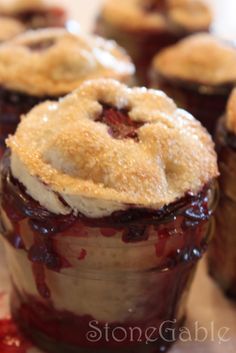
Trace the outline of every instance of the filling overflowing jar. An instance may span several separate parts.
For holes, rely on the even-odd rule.
[[[209,271],[212,276],[218,283],[225,293],[230,297],[236,300],[236,276],[235,272],[236,262],[235,236],[236,222],[235,216],[236,204],[236,189],[235,184],[236,162],[236,90],[234,90],[229,101],[226,114],[219,120],[216,133],[216,144],[218,153],[220,174],[221,174],[219,181],[219,203],[215,213],[216,225],[214,239],[210,248],[208,256]]]
[[[169,95],[182,107],[194,115],[207,128],[210,133],[214,133],[215,128],[218,118],[224,113],[229,96],[236,82],[236,49],[232,43],[224,41],[208,34],[197,34],[187,38],[157,54],[153,61],[151,72],[152,82],[152,87],[161,89]]]
[[[151,61],[155,54],[161,49],[176,42],[180,39],[196,32],[208,31],[212,20],[211,11],[206,3],[202,0],[121,0],[117,1],[111,0],[106,0],[102,10],[97,21],[96,32],[105,37],[114,39],[127,50],[136,64],[137,70],[137,76],[139,83],[148,85],[149,82],[148,73]]]
[[[47,29],[41,30],[29,31],[3,44],[0,49],[0,137],[1,151],[5,150],[5,139],[9,134],[14,132],[22,114],[26,114],[32,107],[43,101],[50,99],[57,99],[67,94],[76,88],[86,79],[99,78],[113,78],[121,81],[127,83],[131,82],[134,71],[134,66],[125,52],[113,42],[105,40],[99,37],[87,35],[80,33],[75,35],[70,33],[64,29]]]
[[[213,142],[202,126],[190,115],[177,107],[163,92],[138,88],[132,89],[113,80],[86,81],[78,90],[57,102],[46,102],[33,109],[20,123],[16,133],[6,141],[9,148],[2,161],[1,182],[2,186],[1,213],[4,240],[13,287],[11,305],[13,316],[24,331],[36,344],[50,352],[92,352],[99,350],[103,352],[162,352],[172,342],[165,325],[178,333],[178,328],[184,322],[186,302],[197,263],[207,248],[210,236],[209,224],[213,183],[218,174]],[[150,329],[154,327],[155,340],[148,338]]]
[[[50,0],[0,0],[0,14],[3,16],[11,17],[16,19],[22,23],[28,28],[32,29],[54,27],[65,27],[67,19],[67,14],[64,8],[59,6],[54,6]]]

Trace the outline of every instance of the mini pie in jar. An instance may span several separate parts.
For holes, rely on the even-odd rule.
[[[212,21],[212,15],[210,9],[204,0],[121,0],[117,1],[111,0],[106,0],[96,24],[96,32],[104,37],[114,39],[125,48],[132,58],[137,68],[137,77],[140,84],[149,85],[149,80],[148,73],[151,61],[155,54],[161,49],[176,42],[180,39],[196,32],[208,31]]]
[[[236,219],[235,215],[236,209],[236,187],[235,183],[236,167],[236,90],[234,90],[229,100],[226,114],[219,120],[216,133],[216,140],[219,163],[220,174],[219,185],[219,203],[215,215],[216,225],[214,239],[210,248],[208,256],[209,271],[212,276],[218,283],[225,293],[236,301],[236,256],[235,239]]]
[[[186,301],[197,263],[207,248],[209,242],[212,184],[218,174],[213,142],[205,130],[191,115],[177,108],[173,101],[162,92],[140,88],[130,88],[116,81],[104,79],[84,82],[77,91],[56,102],[46,102],[36,107],[21,121],[15,134],[8,139],[9,150],[2,161],[2,187],[1,210],[3,233],[13,287],[11,302],[13,316],[25,332],[41,347],[50,352],[143,352],[147,353],[162,352],[172,339],[163,328],[166,322],[178,337],[178,328],[184,322]],[[155,342],[148,341],[148,333],[151,327],[155,328]],[[105,330],[109,327],[108,338]]]
[[[213,135],[218,118],[224,113],[229,96],[236,82],[236,48],[232,43],[222,40],[210,34],[195,34],[164,50],[157,54],[153,61],[151,72],[152,82],[152,87],[161,89],[177,102],[177,104],[192,113]]]
[[[87,35],[80,33],[75,35],[63,29],[45,29],[26,32],[3,44],[0,48],[0,139],[2,150],[4,150],[4,142],[9,133],[14,133],[16,127],[20,119],[21,114],[25,114],[34,106],[39,103],[48,99],[56,99],[69,93],[76,88],[86,79],[99,78],[111,78],[119,80],[125,83],[130,83],[134,72],[134,66],[123,49],[118,46],[113,42],[105,40],[99,37]]]
[[[5,16],[11,17],[16,19],[23,23],[27,28],[32,29],[44,28],[53,27],[65,27],[67,20],[67,15],[66,10],[62,7],[53,5],[51,1],[45,0],[0,0],[0,15]]]

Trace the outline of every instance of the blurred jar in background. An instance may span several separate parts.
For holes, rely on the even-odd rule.
[[[219,197],[219,204],[215,216],[216,224],[215,231],[215,235],[208,254],[209,271],[211,275],[217,282],[225,293],[231,298],[236,299],[236,239],[235,235],[236,229],[236,146],[236,90],[234,90],[228,103],[226,115],[219,120],[216,133],[216,140],[219,163],[219,167],[221,175],[219,181],[220,194]]]
[[[87,79],[100,78],[104,77],[116,79],[128,84],[132,82],[135,69],[129,57],[124,50],[113,42],[91,35],[86,35],[81,33],[75,34],[70,33],[64,29],[44,29],[27,32],[9,41],[0,47],[0,150],[2,155],[5,148],[5,138],[14,132],[20,120],[20,116],[27,113],[32,108],[41,102],[51,99],[57,99],[64,96],[69,93]]]
[[[27,28],[32,29],[54,27],[65,27],[67,20],[67,15],[66,11],[63,7],[59,6],[52,5],[52,1],[48,0],[0,0],[0,15],[14,18],[18,20],[24,24]]]
[[[196,32],[208,31],[211,24],[212,18],[211,11],[206,3],[201,0],[186,0],[182,1],[170,0],[121,0],[117,1],[111,0],[106,0],[98,18],[96,26],[96,33],[110,39],[115,39],[119,44],[125,48],[132,58],[137,68],[137,77],[139,85],[149,85],[149,80],[148,73],[153,56],[161,49],[176,42],[180,39]]]
[[[157,54],[153,61],[151,72],[152,87],[161,89],[166,92],[169,96],[175,100],[178,106],[184,108],[192,114],[213,134],[219,117],[224,113],[229,96],[236,82],[236,49],[230,42],[226,42],[208,34],[197,34],[187,38]]]

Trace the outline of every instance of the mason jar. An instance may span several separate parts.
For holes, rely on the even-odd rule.
[[[2,160],[1,175],[1,216],[4,240],[12,283],[11,308],[14,319],[35,344],[49,352],[125,352],[129,353],[138,352],[152,353],[163,352],[178,339],[179,330],[186,316],[186,304],[190,288],[198,262],[207,249],[212,234],[210,221],[214,191],[214,181],[218,174],[216,158],[211,138],[206,131],[193,117],[181,110],[162,92],[140,88],[130,88],[116,81],[103,79],[84,82],[76,91],[57,102],[46,102],[33,109],[20,123],[16,133],[7,140],[9,149]]]
[[[216,144],[218,155],[220,174],[218,195],[219,193],[219,202],[215,214],[215,222],[216,226],[212,243],[209,249],[208,256],[209,273],[214,278],[226,295],[235,300],[236,298],[236,275],[235,271],[236,265],[235,235],[234,234],[236,227],[235,210],[236,212],[236,188],[235,184],[236,162],[236,139],[235,134],[228,129],[226,125],[226,114],[219,120],[216,133]]]
[[[232,42],[222,40],[211,34],[205,33],[191,35],[190,36],[163,50],[154,57],[150,71],[151,81],[151,86],[162,90],[175,100],[178,106],[186,110],[194,116],[213,136],[219,118],[225,111],[227,102],[232,91],[235,85],[236,78],[235,73],[235,61],[236,49]]]
[[[58,216],[43,208],[26,193],[23,186],[13,177],[9,169],[9,155],[6,155],[2,163],[2,193],[1,208],[3,233],[12,283],[11,307],[13,315],[25,332],[41,347],[53,352],[92,352],[98,348],[103,352],[115,351],[120,352],[161,352],[178,338],[178,329],[184,322],[186,311],[186,302],[198,261],[206,251],[211,234],[209,226],[211,188],[207,185],[196,197],[190,194],[160,210],[134,209],[118,212],[101,219],[90,219],[81,215],[76,217],[71,214],[64,217]],[[62,340],[60,347],[56,344],[58,340]]]
[[[188,111],[204,125],[211,134],[214,134],[215,129],[218,118],[224,113],[228,99],[233,88],[231,84],[226,84],[219,87],[215,86],[200,84],[193,82],[187,82],[183,80],[169,77],[155,71],[152,75],[152,86],[157,87],[165,92],[176,101],[179,106]]]

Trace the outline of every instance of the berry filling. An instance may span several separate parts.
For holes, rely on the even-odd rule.
[[[95,121],[100,122],[106,124],[109,128],[109,133],[113,138],[120,139],[125,139],[129,138],[134,140],[136,142],[140,141],[139,140],[138,134],[137,130],[145,123],[135,121],[130,118],[127,110],[123,109],[122,110],[108,105],[103,104],[103,110],[100,116]]]
[[[211,275],[223,290],[226,295],[236,301],[236,274],[235,270],[236,266],[236,257],[235,238],[236,220],[235,215],[236,209],[235,192],[236,152],[236,136],[227,129],[225,122],[226,117],[224,115],[218,122],[215,138],[220,172],[219,185],[220,189],[219,202],[215,214],[215,220],[216,224],[214,237],[208,252],[208,266],[210,275]]]
[[[156,12],[164,14],[167,12],[168,6],[168,1],[164,0],[144,0],[142,4],[142,8],[143,8],[145,12]]]
[[[11,319],[7,318],[8,319],[4,319],[0,320],[0,352],[3,353],[27,353],[27,352],[31,347],[32,349],[32,344],[27,340],[26,339],[19,330],[16,325]]]
[[[230,84],[227,85],[211,86],[202,85],[196,82],[189,82],[179,79],[173,79],[163,75],[159,72],[153,72],[153,87],[158,86],[158,89],[162,90],[168,95],[175,100],[178,106],[188,111],[206,127],[211,134],[214,134],[215,129],[218,119],[225,111],[228,98],[234,86]]]
[[[236,135],[234,133],[228,132],[227,133],[226,140],[228,145],[233,149],[236,150]]]
[[[173,309],[176,310],[180,302],[181,293],[189,282],[190,276],[189,269],[178,273],[175,273],[165,278],[165,282],[174,280],[174,276],[182,275],[183,279],[178,287],[173,287],[169,294],[163,292],[163,298],[159,298],[163,306],[162,310],[159,309],[157,317],[152,311],[157,308],[157,298],[151,298],[152,302],[147,305],[148,309],[146,319],[135,320],[129,319],[125,322],[105,322],[99,321],[90,315],[83,315],[79,316],[67,311],[60,311],[56,309],[51,305],[39,301],[34,297],[23,294],[21,299],[22,303],[19,308],[15,311],[14,316],[19,325],[30,336],[35,336],[39,333],[43,333],[46,337],[50,337],[51,343],[57,347],[56,352],[70,352],[70,348],[63,347],[62,351],[59,348],[58,344],[62,345],[67,344],[72,348],[72,352],[76,351],[83,352],[83,347],[92,353],[98,349],[114,349],[118,352],[131,353],[136,352],[135,347],[140,351],[140,345],[145,348],[145,352],[156,353],[166,351],[167,347],[174,343],[173,333],[171,336],[171,329],[175,334],[177,339],[179,333],[178,329],[183,321],[183,317],[174,319],[168,326],[169,330],[163,330],[161,338],[158,330],[160,327],[169,316],[171,311],[168,305],[169,300],[173,301]],[[147,330],[151,327],[156,328],[155,335],[156,341],[147,341]],[[92,328],[96,326],[101,335],[92,337]],[[38,346],[44,348],[42,338],[36,342],[40,345]],[[16,289],[14,296],[20,296]],[[77,349],[74,347],[80,347],[81,351]],[[127,335],[123,335],[126,331]],[[91,327],[92,323],[95,326]]]
[[[27,27],[32,28],[55,27],[64,27],[66,20],[66,13],[64,9],[57,7],[52,7],[54,8],[50,8],[43,10],[31,10],[23,12],[15,16],[17,19],[24,23]]]
[[[86,278],[86,302],[93,302],[94,289],[91,279],[86,277],[92,257],[90,251],[96,251],[95,247],[73,246],[76,237],[84,238],[93,237],[101,237],[109,244],[112,237],[119,237],[124,241],[123,257],[127,256],[126,247],[131,261],[139,248],[143,254],[139,261],[146,261],[152,253],[155,261],[150,263],[148,271],[138,271],[138,281],[132,267],[125,268],[122,277],[116,275],[123,271],[110,271],[112,284],[119,290],[119,280],[123,289],[124,280],[129,288],[135,287],[129,295],[130,313],[121,305],[120,314],[123,319],[107,319],[111,330],[121,326],[123,332],[131,327],[139,327],[141,331],[140,337],[144,339],[146,330],[151,327],[159,328],[166,320],[177,320],[175,328],[177,328],[184,316],[179,317],[179,312],[184,313],[183,294],[189,287],[197,261],[205,251],[208,241],[207,236],[207,222],[211,212],[208,206],[208,186],[197,195],[187,194],[179,200],[159,210],[131,208],[125,211],[115,212],[109,216],[97,219],[88,218],[82,214],[56,215],[50,212],[29,196],[22,184],[11,176],[9,155],[7,152],[2,161],[2,195],[1,202],[2,208],[11,224],[10,229],[3,223],[3,235],[13,248],[25,253],[31,264],[38,296],[27,293],[20,287],[15,288],[12,303],[13,313],[23,330],[38,344],[46,349],[47,340],[58,349],[58,343],[74,347],[84,348],[91,352],[99,348],[113,349],[117,348],[128,353],[135,351],[143,344],[146,352],[161,352],[167,342],[159,337],[153,346],[150,342],[147,349],[146,341],[131,341],[130,339],[118,341],[112,337],[108,343],[105,338],[106,323],[97,319],[95,314],[83,314],[78,311],[56,309],[53,304],[54,295],[61,296],[60,290],[56,294],[48,276],[49,272],[63,282],[68,276],[72,282],[74,274],[67,276],[63,269],[71,267],[71,271],[79,271],[75,281],[83,286],[84,274]],[[98,328],[103,335],[100,341],[91,342],[87,337],[91,329],[90,322],[97,322]],[[100,284],[98,292],[107,290],[99,276],[105,277],[106,269],[102,270],[98,267],[95,272]],[[111,305],[110,296],[104,294],[104,302],[101,307],[106,304],[106,311]],[[69,246],[58,246],[59,241],[71,240]],[[71,248],[75,260],[70,263],[68,253]],[[111,256],[105,266],[110,267]],[[143,289],[140,294],[136,286]],[[37,332],[40,339],[36,340]],[[66,347],[64,351],[71,352]]]
[[[92,230],[96,229],[102,237],[112,237],[121,232],[123,243],[137,243],[148,241],[151,233],[155,232],[157,238],[154,246],[158,259],[159,269],[176,266],[182,262],[194,261],[201,257],[206,248],[206,226],[211,212],[208,206],[207,187],[202,192],[195,196],[188,194],[183,198],[159,210],[130,208],[126,211],[118,211],[109,216],[97,219],[91,219],[79,213],[76,217],[73,213],[64,216],[51,213],[30,197],[26,192],[24,186],[11,176],[9,164],[9,155],[5,154],[2,164],[2,206],[13,227],[13,231],[3,230],[7,240],[17,249],[24,248],[28,253],[28,258],[32,264],[38,290],[43,298],[48,298],[50,294],[44,282],[44,268],[58,272],[63,268],[71,267],[70,261],[61,253],[57,252],[57,236],[88,237]],[[24,243],[24,236],[28,233],[33,234],[32,245],[26,250]],[[79,261],[84,261],[88,255],[86,248],[81,250],[76,256]]]
[[[236,151],[236,135],[232,132],[227,129],[225,123],[225,119],[223,118],[222,117],[219,121],[217,131],[218,135],[217,137],[219,141],[217,148],[218,148],[219,152],[225,146],[230,148],[234,151]]]
[[[48,49],[54,45],[55,43],[55,39],[47,39],[43,40],[32,43],[27,44],[27,48],[28,48],[32,51],[44,51]]]

